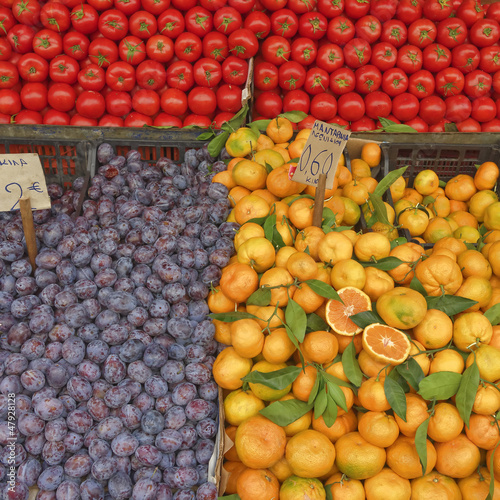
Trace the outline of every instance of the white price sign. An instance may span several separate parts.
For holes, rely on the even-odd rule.
[[[327,178],[326,183],[326,189],[332,189],[339,159],[350,136],[351,132],[336,125],[323,122],[317,120],[314,124],[299,160],[297,166],[293,172],[290,172],[292,180],[301,183],[316,186],[318,182],[320,174],[326,174]]]
[[[47,190],[45,175],[38,154],[26,153],[28,154],[4,154],[0,155],[0,211],[10,211],[19,209],[19,199],[23,196],[29,196],[32,209],[48,209],[52,206]]]

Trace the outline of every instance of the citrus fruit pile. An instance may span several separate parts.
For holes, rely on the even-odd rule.
[[[243,127],[230,137],[225,147],[232,156],[227,172],[218,173],[212,181],[226,184],[233,209],[228,219],[241,225],[233,240],[236,252],[222,272],[219,286],[211,290],[208,301],[221,348],[213,366],[214,379],[224,391],[226,438],[235,444],[226,451],[221,495],[238,494],[241,500],[356,499],[473,499],[500,498],[500,423],[500,325],[500,229],[486,230],[482,237],[490,239],[479,250],[458,234],[445,235],[427,252],[421,245],[398,238],[392,208],[382,201],[384,190],[391,189],[393,197],[400,180],[395,174],[379,183],[369,174],[380,161],[380,148],[375,142],[364,145],[360,159],[353,160],[351,171],[340,160],[333,189],[326,192],[321,228],[312,225],[315,189],[288,179],[289,170],[297,161],[307,139],[306,130],[293,137],[293,126],[286,118],[278,117],[268,124],[264,135]],[[372,231],[361,233],[355,227],[363,211]]]

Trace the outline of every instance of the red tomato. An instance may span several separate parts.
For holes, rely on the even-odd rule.
[[[129,30],[132,35],[144,40],[149,38],[157,32],[157,23],[156,18],[152,13],[145,11],[141,10],[136,12],[130,17],[129,22]]]
[[[49,67],[49,74],[52,81],[57,82],[72,84],[76,82],[78,73],[80,69],[78,62],[72,57],[65,55],[59,55],[50,62]]]
[[[372,47],[372,53],[370,63],[376,66],[379,70],[384,71],[392,68],[396,65],[397,59],[397,55],[398,51],[391,43],[381,42]]]
[[[419,99],[422,99],[426,97],[430,96],[434,93],[435,87],[435,81],[433,75],[429,71],[425,70],[421,70],[409,76],[409,84],[408,91]]]
[[[490,4],[486,13],[486,18],[496,20],[498,23],[500,20],[500,5],[497,3],[493,3],[495,4]]]
[[[88,55],[88,50],[90,42],[87,36],[83,34],[76,31],[70,31],[64,35],[63,40],[63,50],[65,54],[72,57],[78,61],[84,60]]]
[[[100,91],[104,86],[106,82],[105,71],[100,67],[98,65],[92,64],[81,70],[78,74],[78,82],[85,90],[89,90]]]
[[[280,114],[282,110],[282,100],[280,96],[270,91],[263,91],[255,100],[255,109],[258,114],[266,118],[273,118]]]
[[[310,107],[310,112],[315,118],[319,120],[326,121],[330,120],[336,116],[337,110],[337,101],[334,96],[326,93],[316,94],[311,100]]]
[[[160,102],[161,108],[165,113],[169,113],[175,116],[180,116],[187,112],[188,105],[186,93],[178,89],[172,88],[168,88],[161,96],[161,100]]]
[[[385,118],[390,115],[392,108],[392,101],[390,97],[385,93],[380,91],[376,91],[368,94],[364,97],[365,109],[366,116],[373,119],[378,119],[380,116]]]
[[[454,68],[447,68],[437,73],[435,77],[436,89],[436,93],[445,97],[456,95],[461,93],[464,88],[464,76],[458,69]]]
[[[26,110],[22,110],[14,117],[14,122],[18,124],[28,125],[41,124],[43,123],[43,119],[42,114],[36,111]]]
[[[469,39],[471,43],[478,47],[484,47],[491,46],[498,42],[500,38],[500,26],[497,21],[490,19],[480,19],[473,24],[469,31]]]
[[[10,59],[12,54],[12,47],[6,37],[0,37],[0,60],[2,61],[6,61]]]
[[[204,128],[209,128],[211,124],[211,120],[209,117],[202,115],[192,114],[190,115],[189,115],[185,118],[183,123],[183,127],[190,126],[194,126]]]
[[[134,13],[138,11],[141,7],[141,0],[114,0],[114,7],[119,10],[123,12],[126,16],[130,17]]]
[[[107,85],[114,91],[125,91],[130,92],[134,87],[136,83],[135,68],[125,61],[117,61],[119,62],[112,63],[106,70],[105,80]]]
[[[201,40],[199,36],[194,33],[186,32],[181,34],[175,39],[174,48],[174,52],[178,59],[186,61],[193,63],[199,59],[202,54],[203,49]]]
[[[200,5],[211,12],[215,12],[219,9],[223,8],[226,4],[228,0],[200,0]]]
[[[483,18],[485,14],[478,0],[464,0],[457,10],[457,17],[463,20],[468,28],[472,26],[476,21]]]
[[[435,43],[426,47],[423,52],[423,68],[432,72],[436,73],[449,67],[451,63],[451,53],[449,49],[441,45]]]
[[[287,5],[294,13],[298,14],[302,14],[314,10],[316,6],[317,0],[306,0],[308,1],[300,0],[288,0]],[[338,1],[340,0],[335,0]]]
[[[142,128],[145,125],[153,125],[153,121],[151,117],[138,112],[133,111],[126,116],[124,120],[124,127],[138,127]]]
[[[288,40],[283,37],[277,36],[270,36],[264,40],[261,49],[262,55],[265,61],[272,63],[279,67],[280,65],[289,60],[291,52],[291,46]]]
[[[222,69],[220,63],[210,58],[201,58],[193,65],[193,74],[195,83],[199,86],[206,87],[214,87],[218,85],[222,78]]]
[[[48,60],[50,60],[63,52],[63,44],[62,37],[58,33],[48,29],[44,29],[39,31],[33,40],[33,51]]]
[[[345,0],[345,4],[344,9],[345,15],[353,19],[358,19],[368,14],[370,10],[370,2],[365,0]]]
[[[418,46],[412,45],[407,45],[402,46],[399,50],[397,60],[397,67],[401,69],[410,75],[418,71],[422,68],[423,61],[423,57],[422,52]]]
[[[493,132],[497,133],[500,132],[500,119],[495,119],[491,121],[486,123],[481,124],[481,131],[484,132]]]
[[[248,65],[247,61],[239,58],[235,56],[230,56],[222,62],[222,70],[223,80],[227,83],[235,85],[242,85],[246,82],[248,75]]]
[[[156,90],[161,88],[165,85],[166,79],[166,72],[164,66],[159,62],[151,60],[147,60],[139,64],[136,70],[136,79],[139,86],[144,89]]]
[[[324,15],[327,19],[331,19],[339,16],[343,14],[345,4],[345,0],[317,0],[317,10]]]
[[[54,83],[49,87],[47,97],[49,106],[58,111],[62,112],[66,112],[70,111],[75,107],[76,95],[75,91],[72,86],[66,83]]]
[[[456,124],[458,131],[461,132],[474,133],[481,132],[481,124],[473,118],[469,118],[465,120]]]
[[[483,96],[473,99],[472,103],[471,118],[481,123],[490,121],[496,118],[497,113],[497,109],[495,101],[489,97]]]
[[[337,103],[338,109],[338,114],[344,119],[351,122],[356,121],[362,118],[365,113],[365,106],[364,102],[362,98],[359,94],[353,92],[349,92],[340,96]]]
[[[122,117],[128,115],[132,110],[132,99],[131,95],[127,92],[119,91],[113,91],[106,95],[105,99],[106,107],[106,112],[115,117]]]
[[[213,18],[213,24],[215,29],[220,32],[227,36],[238,29],[240,29],[242,25],[242,18],[240,13],[234,8],[229,6],[225,6],[214,13]]]
[[[247,15],[243,24],[243,28],[250,29],[254,33],[259,40],[265,39],[269,34],[271,30],[271,22],[269,18],[265,13],[258,11],[253,11]]]
[[[472,108],[471,101],[466,96],[462,95],[456,95],[445,98],[446,111],[445,118],[451,122],[455,123],[463,121],[469,117],[471,113]]]
[[[464,93],[468,96],[472,98],[477,98],[489,95],[492,85],[492,75],[480,70],[476,70],[465,75]]]
[[[401,47],[407,41],[408,32],[406,27],[402,21],[396,20],[391,20],[383,24],[380,41],[390,43],[397,48]]]
[[[23,107],[29,110],[36,111],[41,111],[47,106],[48,100],[48,90],[46,84],[35,82],[37,83],[28,83],[24,84],[21,90],[20,95],[21,100]]]
[[[242,59],[249,59],[255,56],[259,48],[259,43],[255,34],[250,29],[241,28],[230,34],[228,38],[229,50],[232,54]]]
[[[59,33],[62,33],[68,30],[71,25],[70,12],[67,6],[61,3],[54,1],[49,1],[41,8],[40,15],[40,22],[45,28],[50,29]]]
[[[25,25],[21,24],[15,24],[9,31],[7,35],[8,40],[11,45],[13,51],[19,53],[24,54],[32,51],[32,47],[33,41],[35,34],[35,29],[30,26]]]
[[[380,88],[382,77],[380,70],[374,65],[366,65],[357,69],[355,73],[356,83],[356,91],[361,94],[367,94],[376,91]]]
[[[316,67],[317,68],[311,68],[307,71],[304,86],[306,92],[311,95],[315,95],[326,91],[329,86],[329,76],[326,71]]]
[[[266,62],[261,62],[256,65],[254,71],[254,84],[256,89],[263,90],[270,90],[274,89],[278,87],[278,68],[274,64]],[[224,65],[223,68],[224,71]]]
[[[291,59],[305,66],[312,64],[315,60],[317,56],[317,48],[315,42],[308,38],[300,37],[295,39],[292,43],[291,48]]]
[[[397,119],[403,122],[411,120],[417,116],[419,111],[419,102],[417,98],[413,95],[409,93],[405,92],[394,97],[393,102],[392,112]]]
[[[499,94],[500,92],[500,71],[498,71],[494,73],[493,78],[492,86],[495,93]],[[499,103],[500,101],[500,100],[498,101]]]
[[[286,6],[287,0],[261,0],[261,3],[264,8],[263,10],[265,9],[273,12],[283,8]]]
[[[28,53],[21,56],[17,64],[19,75],[24,81],[31,82],[42,82],[47,79],[49,72],[49,64],[44,58],[34,53]]]
[[[328,23],[327,32],[327,37],[329,41],[342,47],[348,42],[354,38],[355,34],[355,27],[353,22],[347,17],[344,16],[340,16],[333,19]]]
[[[356,80],[354,72],[350,68],[344,67],[333,72],[330,76],[330,88],[332,92],[336,95],[340,95],[348,93],[352,93],[355,88],[356,84]]]
[[[76,111],[82,116],[86,118],[94,119],[98,119],[105,113],[106,107],[105,100],[103,96],[98,92],[86,90],[77,97],[76,103]]]
[[[344,57],[342,49],[338,45],[331,43],[326,43],[318,48],[316,59],[316,64],[319,68],[331,73],[337,69],[343,66],[344,62]]]
[[[15,64],[5,61],[0,63],[0,88],[11,88],[15,86],[19,81],[19,73]]]
[[[409,26],[413,22],[417,20],[422,18],[422,5],[416,0],[399,0],[396,13],[396,18],[404,23]]]
[[[140,63],[145,60],[146,56],[146,52],[145,48],[144,41],[137,37],[129,35],[120,41],[118,48],[119,57],[123,61],[125,61],[134,66],[136,66]]]
[[[169,62],[172,58],[174,54],[174,44],[172,40],[168,37],[164,35],[154,35],[147,40],[146,47],[146,53],[149,58],[156,61],[163,63]]]
[[[202,38],[207,34],[213,29],[213,20],[211,12],[204,8],[200,6],[195,6],[187,11],[184,17],[186,29],[190,32],[195,34]]]
[[[437,42],[443,45],[450,49],[464,44],[467,36],[467,28],[465,22],[458,18],[449,18],[439,22],[437,33]]]
[[[100,127],[123,127],[124,125],[124,120],[120,117],[113,116],[109,114],[104,114],[100,119],[98,123],[99,128]]]
[[[293,38],[298,31],[299,25],[298,19],[295,13],[289,9],[280,9],[274,12],[273,12],[270,18],[271,24],[271,30],[274,35],[278,35],[287,38]]]
[[[351,129],[353,132],[372,131],[376,129],[376,126],[375,121],[370,118],[366,116],[364,116],[359,120],[355,121],[351,123]]]
[[[418,116],[414,118],[403,123],[415,129],[417,132],[424,133],[429,131],[429,128],[427,124],[423,119]]]
[[[310,105],[310,99],[308,93],[300,89],[296,89],[288,92],[283,99],[283,112],[294,111],[301,111],[305,113],[309,113]]]
[[[444,101],[439,97],[434,95],[430,95],[430,96],[423,98],[420,103],[419,116],[429,125],[433,125],[438,123],[443,120],[446,112],[446,105]]]
[[[279,67],[279,72],[278,77],[279,85],[282,89],[289,90],[293,90],[301,87],[305,84],[306,71],[304,67],[298,63],[293,61],[288,61]]]
[[[449,17],[452,13],[453,7],[449,0],[426,0],[423,6],[423,12],[424,16],[431,20],[436,21],[441,21]]]
[[[99,15],[96,9],[90,5],[82,3],[81,5],[75,6],[71,12],[70,16],[72,25],[75,30],[81,33],[88,35],[93,33],[97,31],[98,27],[98,23]]]
[[[223,34],[216,31],[212,31],[206,35],[203,39],[202,44],[203,52],[203,56],[211,58],[221,63],[228,57],[229,53],[229,49],[227,37]]]
[[[425,19],[420,19],[415,21],[409,26],[408,31],[408,41],[409,43],[422,49],[434,42],[437,36],[437,31],[436,26],[431,20]]]
[[[185,28],[185,23],[184,18],[181,12],[174,8],[169,8],[162,13],[158,18],[157,24],[159,33],[173,39],[177,38],[180,34],[184,32]]]
[[[189,92],[188,99],[188,106],[192,113],[195,113],[206,116],[210,115],[216,110],[217,104],[217,100],[215,92],[211,89],[206,87],[195,87]],[[240,105],[241,107],[241,100]]]
[[[181,128],[182,126],[182,120],[176,116],[173,116],[169,114],[165,113],[159,113],[155,119],[154,120],[153,125],[156,126],[171,126]]]
[[[215,129],[221,129],[222,125],[233,118],[235,114],[226,112],[221,112],[216,115],[213,120],[211,124],[211,126]]]
[[[142,0],[142,7],[147,11],[156,16],[160,15],[163,12],[170,7],[170,0]]]
[[[379,38],[381,36],[382,26],[380,22],[376,17],[371,15],[366,15],[356,21],[355,26],[356,37],[361,38],[365,40],[371,44],[375,43]]]
[[[480,53],[480,58],[479,67],[480,69],[489,73],[494,73],[500,69],[500,48],[497,46],[482,47]],[[477,63],[477,58],[475,62]]]
[[[355,69],[367,64],[370,60],[371,56],[371,48],[368,42],[365,40],[357,38],[354,38],[346,44],[343,50],[344,54],[345,64],[351,68]]]
[[[370,10],[370,14],[376,17],[379,21],[383,23],[388,21],[394,17],[396,13],[398,2],[398,0],[371,0]]]
[[[333,119],[329,120],[328,124],[329,123],[334,123],[340,126],[346,128],[344,129],[349,130],[351,127],[350,123],[346,120],[337,115]],[[312,128],[313,123],[312,125],[308,128]]]
[[[0,9],[0,34],[7,35],[8,31],[17,23],[13,15],[12,10],[2,6]]]
[[[313,125],[316,120],[312,115],[308,115],[308,116],[298,123],[298,128],[299,130],[306,129],[312,129]]]
[[[132,97],[132,108],[136,111],[140,113],[144,114],[148,116],[152,116],[159,112],[160,108],[160,98],[158,94],[153,90],[142,88],[134,93]]]
[[[445,132],[445,124],[447,124],[452,123],[448,120],[444,119],[434,125],[430,125],[428,131],[431,132],[436,133],[440,133]]]
[[[457,68],[465,74],[470,72],[476,69],[480,63],[479,51],[473,44],[466,44],[456,47],[452,51],[452,66]],[[487,55],[484,59],[485,65],[489,64]],[[491,48],[485,48],[484,50],[488,50]],[[484,60],[481,56],[481,62]],[[484,66],[482,69],[486,71]]]
[[[100,16],[98,22],[98,28],[100,33],[107,38],[116,41],[120,40],[126,36],[128,32],[128,20],[126,16],[122,11],[115,9],[111,9],[103,12]]]
[[[225,84],[220,86],[216,93],[216,98],[217,106],[221,111],[225,112],[236,113],[241,109],[242,105],[242,91],[240,87],[233,85]]]
[[[390,96],[393,97],[399,95],[403,93],[408,89],[409,81],[408,77],[404,71],[399,68],[392,68],[385,72],[382,77],[382,90]]]
[[[43,124],[54,125],[70,125],[70,118],[68,114],[54,109],[48,109],[43,115]]]
[[[88,3],[93,6],[96,10],[101,11],[103,11],[109,9],[113,4],[113,0],[88,0]]]
[[[14,0],[14,2],[12,5],[12,11],[13,15],[18,22],[25,25],[31,26],[35,26],[39,23],[41,7],[37,0]]]

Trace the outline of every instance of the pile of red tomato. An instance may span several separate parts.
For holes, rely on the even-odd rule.
[[[254,57],[254,117],[272,118],[283,111],[300,110],[310,115],[299,126],[308,126],[315,119],[338,123],[357,131],[377,129],[379,117],[410,125],[419,131],[443,131],[447,122],[455,123],[459,131],[500,131],[500,31],[500,3],[484,6],[477,0],[51,0],[0,0],[0,123],[121,126],[219,126],[240,110],[250,61]]]
[[[252,31],[243,29],[238,4],[246,6],[245,0],[230,0],[235,5],[230,11],[239,18],[240,29],[229,28],[224,13],[225,0],[50,0],[46,3],[38,0],[0,0],[0,74],[0,123],[8,123],[95,126],[180,126],[195,125],[207,127],[213,123],[217,126],[231,118],[241,107],[243,90],[247,79],[250,58],[256,55],[259,41]]]
[[[500,131],[500,46],[500,4],[482,6],[478,0],[259,0],[269,12],[269,34],[262,44],[255,68],[255,114],[271,117],[282,111],[301,110],[311,115],[309,121],[315,118],[348,126],[354,131],[377,129],[379,116],[407,124],[420,131],[444,132],[446,123],[456,123],[458,130],[467,132]]]

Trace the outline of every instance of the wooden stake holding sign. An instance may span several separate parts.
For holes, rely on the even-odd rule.
[[[336,125],[323,122],[316,120],[312,128],[296,168],[290,170],[289,177],[294,181],[316,187],[313,217],[313,225],[321,227],[325,190],[333,188],[338,162],[343,152],[351,132]]]
[[[0,156],[0,211],[7,211],[20,210],[28,255],[34,272],[35,269],[35,260],[37,253],[36,240],[32,210],[51,209],[51,202],[47,190],[44,172],[38,154],[5,154]]]

